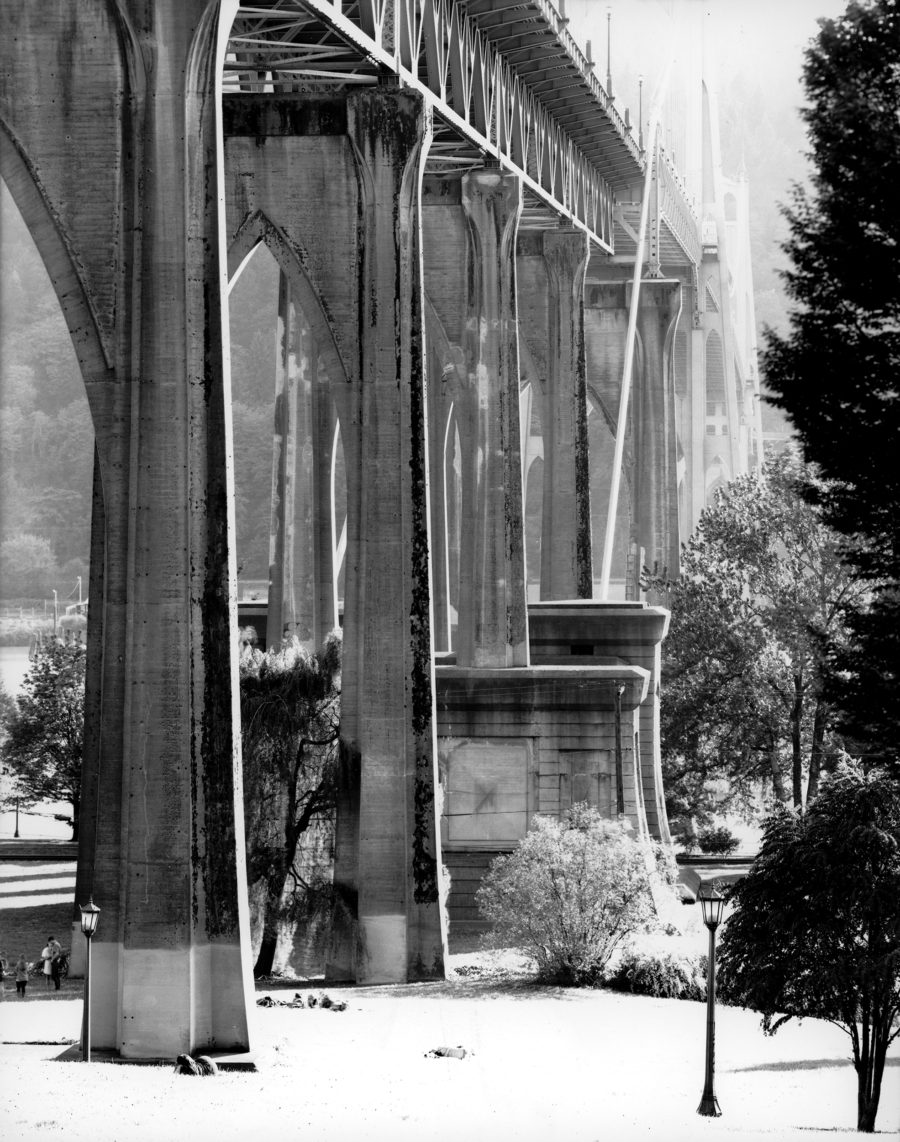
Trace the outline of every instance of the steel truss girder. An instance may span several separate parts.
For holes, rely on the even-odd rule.
[[[462,137],[464,147],[474,145],[485,155],[521,176],[526,190],[553,209],[562,222],[585,230],[597,245],[612,253],[614,188],[641,178],[642,160],[634,140],[553,6],[545,0],[529,0],[525,6],[544,30],[537,35],[557,47],[556,53],[570,73],[578,72],[585,87],[579,122],[573,123],[584,143],[579,145],[514,66],[501,34],[488,33],[477,26],[479,13],[497,11],[498,4],[444,0],[307,0],[276,0],[271,4],[242,4],[227,70],[232,78],[231,90],[244,88],[239,76],[246,76],[247,89],[280,91],[301,81],[372,82],[377,72],[397,74],[405,84],[421,92],[439,118]],[[325,40],[329,31],[359,54],[359,75],[346,66],[346,49],[333,45],[342,63],[328,61]],[[278,25],[271,48],[260,44],[272,23]],[[526,42],[537,43],[533,34],[507,46],[515,52]],[[596,132],[585,130],[585,114],[596,116]],[[317,44],[315,24],[322,33]]]

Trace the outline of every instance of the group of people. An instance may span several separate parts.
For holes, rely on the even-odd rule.
[[[61,984],[61,970],[63,962],[63,950],[61,944],[51,935],[41,953],[42,971],[48,991],[52,987],[59,991]],[[11,969],[14,974],[17,995],[24,999],[29,976],[29,965],[22,952]],[[0,951],[0,998],[2,998],[2,981],[10,967],[6,958]]]

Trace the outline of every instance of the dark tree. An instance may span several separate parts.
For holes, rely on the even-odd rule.
[[[789,331],[783,337],[768,331],[764,367],[766,383],[797,428],[806,454],[828,481],[814,492],[824,508],[826,520],[850,539],[850,558],[858,574],[878,581],[869,614],[854,620],[853,654],[835,660],[847,686],[835,688],[835,697],[847,714],[847,727],[864,739],[864,751],[894,758],[900,720],[893,697],[900,672],[900,541],[900,466],[896,452],[900,436],[900,282],[897,261],[900,233],[897,188],[900,183],[900,11],[892,0],[852,1],[843,16],[825,22],[806,54],[804,83],[809,105],[804,111],[813,169],[811,193],[797,187],[787,216],[791,234],[785,248],[792,264],[784,279],[792,305]]]
[[[65,801],[72,806],[72,818],[62,818],[72,825],[74,840],[78,839],[81,790],[81,772],[83,745],[85,651],[81,643],[65,644],[54,639],[40,648],[22,683],[22,690],[12,709],[6,708],[5,739],[0,750],[0,758],[13,783],[10,796],[18,796],[23,804],[30,805],[37,801]]]
[[[818,1017],[837,1025],[849,1035],[858,1082],[857,1128],[868,1133],[874,1131],[887,1050],[900,1031],[900,789],[889,777],[847,764],[828,780],[805,815],[780,809],[767,820],[761,850],[748,876],[736,885],[730,897],[734,910],[725,925],[720,948],[720,980],[723,997],[762,1013],[764,1030],[771,1035],[791,1017]]]
[[[761,478],[753,474],[731,481],[703,513],[696,532],[684,549],[679,579],[674,584],[652,577],[647,586],[667,590],[672,619],[664,650],[661,720],[663,762],[669,812],[674,824],[685,817],[703,821],[710,810],[749,806],[761,782],[769,782],[777,798],[798,805],[815,796],[823,766],[836,752],[832,734],[834,715],[825,693],[827,643],[839,644],[844,636],[846,614],[863,591],[839,558],[838,539],[799,492],[799,484],[812,476],[791,453],[770,459]]]
[[[240,678],[245,827],[253,944],[259,947],[253,973],[258,976],[272,973],[279,939],[288,923],[299,922],[312,927],[314,935],[328,912],[339,710],[340,635],[335,633],[319,654],[308,654],[296,641],[264,654],[249,649],[242,655]]]

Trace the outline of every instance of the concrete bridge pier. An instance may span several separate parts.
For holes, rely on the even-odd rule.
[[[645,553],[646,564],[677,576],[680,552],[677,488],[677,434],[673,358],[674,336],[681,310],[681,283],[676,280],[645,280],[641,286],[641,303],[638,329],[642,348],[642,380],[634,395],[633,413],[636,423],[635,501],[636,505],[635,542]]]
[[[679,555],[677,484],[678,455],[673,366],[674,334],[681,308],[681,282],[664,279],[646,279],[641,282],[631,394],[628,407],[622,484],[628,495],[620,495],[619,511],[629,511],[629,518],[617,518],[616,531],[627,541],[615,551],[612,580],[624,581],[625,598],[640,599],[641,564],[668,568],[671,574],[677,574]],[[618,414],[632,283],[623,281],[590,284],[585,326],[588,377],[603,406],[610,425],[604,447],[592,455],[592,464],[610,468]],[[609,493],[601,504],[596,504],[596,519],[606,520]],[[602,533],[594,538],[602,543]]]
[[[253,986],[245,953],[247,932],[234,631],[234,567],[230,561],[231,475],[227,449],[228,373],[222,306],[224,266],[220,212],[218,88],[226,32],[235,7],[199,0],[111,4],[12,4],[0,56],[0,112],[4,172],[55,284],[82,366],[97,442],[99,478],[94,504],[87,710],[89,725],[78,886],[103,909],[93,954],[92,1045],[130,1059],[172,1058],[181,1051],[245,1051],[249,1046],[247,1003]]]
[[[310,651],[318,650],[338,622],[334,580],[330,473],[336,418],[333,412],[333,400],[326,371],[320,367],[318,347],[300,301],[291,288],[289,277],[280,273],[274,422],[268,613],[268,644],[276,647],[280,638],[293,635]]]
[[[520,231],[517,264],[520,328],[531,355],[541,374],[539,395],[543,436],[543,499],[541,537],[541,599],[591,598],[593,588],[590,485],[590,468],[584,334],[584,282],[590,251],[587,236],[581,231]]]
[[[260,239],[268,243],[299,297],[326,367],[339,421],[347,476],[347,535],[340,745],[341,760],[334,875],[336,898],[332,945],[325,969],[329,979],[363,982],[396,982],[444,975],[445,938],[439,902],[440,861],[435,823],[436,754],[433,706],[428,480],[425,393],[424,303],[419,203],[422,166],[431,136],[430,118],[420,95],[387,85],[346,96],[226,97],[225,120],[229,226],[235,259]]]
[[[522,206],[521,179],[495,168],[471,171],[462,178],[461,202],[469,233],[465,253],[468,264],[464,342],[466,377],[458,414],[463,447],[463,514],[469,522],[461,536],[458,664],[482,667],[525,666],[528,662],[528,645],[523,522],[515,252],[517,225]]]

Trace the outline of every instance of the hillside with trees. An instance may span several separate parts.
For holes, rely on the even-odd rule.
[[[4,270],[0,283],[0,599],[43,600],[56,588],[62,601],[70,595],[80,575],[87,591],[94,436],[84,385],[64,318],[39,254],[6,186],[0,181],[0,225]],[[257,254],[252,257],[233,290],[231,309],[232,376],[238,562],[244,577],[265,578],[268,572],[268,537],[278,272],[272,257]]]

